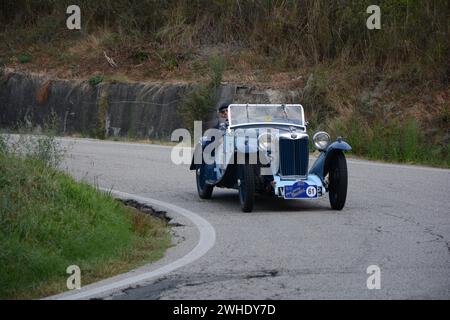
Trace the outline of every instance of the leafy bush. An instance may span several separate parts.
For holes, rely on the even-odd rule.
[[[89,84],[93,87],[95,87],[104,81],[104,76],[100,75],[97,75],[89,79]]]
[[[217,91],[220,86],[225,68],[225,60],[220,57],[212,57],[209,61],[209,70],[207,76],[207,81],[193,89],[184,97],[181,109],[181,114],[186,128],[193,132],[194,124],[195,121],[199,121],[206,122],[210,120],[211,115],[215,108],[217,97]]]
[[[31,62],[32,58],[30,55],[26,54],[23,54],[18,56],[18,59],[20,63],[27,63]]]

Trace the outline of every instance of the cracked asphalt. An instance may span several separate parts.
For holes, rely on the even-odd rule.
[[[373,299],[450,299],[450,170],[385,164],[349,159],[349,186],[347,206],[341,213],[330,210],[327,196],[316,202],[299,201],[291,202],[270,198],[258,197],[254,212],[246,215],[240,211],[237,191],[216,189],[211,200],[200,200],[196,193],[195,174],[189,171],[187,166],[176,166],[170,161],[171,147],[77,139],[63,139],[64,144],[70,149],[63,168],[76,177],[100,186],[171,203],[195,212],[210,222],[216,230],[217,240],[213,249],[200,259],[159,279],[124,290],[106,299]],[[163,262],[178,258],[195,246],[199,233],[191,226],[174,228],[174,238],[178,245],[169,251]],[[367,290],[367,268],[372,265],[381,267],[381,290]]]

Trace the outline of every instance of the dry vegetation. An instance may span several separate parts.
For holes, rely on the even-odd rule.
[[[354,145],[356,153],[373,158],[449,165],[450,153],[449,107],[450,47],[450,5],[449,1],[381,0],[377,2],[382,9],[382,30],[369,31],[366,27],[366,9],[373,1],[365,0],[343,1],[309,0],[208,0],[137,1],[129,0],[81,1],[83,30],[79,32],[65,30],[65,9],[70,1],[41,1],[19,0],[0,2],[0,63],[15,68],[51,73],[64,78],[90,78],[100,75],[121,81],[177,81],[195,82],[208,80],[208,62],[212,56],[221,55],[226,62],[223,81],[283,89],[309,88],[303,102],[314,127],[322,126],[349,137]],[[117,63],[117,68],[112,68],[105,58],[105,53]]]

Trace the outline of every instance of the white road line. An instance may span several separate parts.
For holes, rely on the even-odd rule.
[[[446,173],[450,173],[450,169],[440,168],[429,167],[417,165],[400,164],[376,162],[367,160],[359,160],[348,158],[347,162],[351,164],[362,165],[375,166],[389,168],[407,169],[420,170],[439,172]]]
[[[198,244],[193,250],[183,257],[165,266],[153,271],[128,277],[114,283],[97,286],[95,284],[91,284],[83,289],[72,293],[66,293],[48,298],[54,300],[81,300],[93,298],[117,291],[144,282],[160,277],[189,264],[197,260],[206,254],[215,245],[216,235],[214,228],[209,222],[195,213],[172,204],[149,198],[129,194],[102,188],[100,190],[110,193],[117,198],[134,200],[138,202],[158,207],[167,209],[183,216],[190,220],[198,229],[200,233],[200,238]]]

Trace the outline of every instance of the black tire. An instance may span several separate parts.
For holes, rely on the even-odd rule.
[[[329,197],[331,206],[333,210],[337,210],[339,211],[343,209],[345,205],[347,196],[348,181],[348,177],[347,164],[345,155],[341,152],[337,152],[333,157],[330,162],[329,169]]]
[[[199,167],[198,167],[196,171],[196,182],[197,186],[198,194],[201,199],[211,199],[214,187],[213,185],[208,184],[205,182],[205,178],[203,177],[204,173],[203,171],[205,166],[203,165]]]
[[[248,213],[253,211],[255,195],[255,175],[254,166],[250,165],[239,165],[239,197],[242,211]]]

